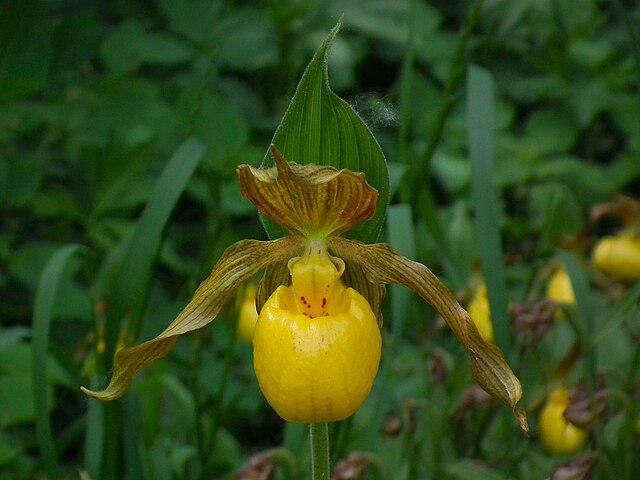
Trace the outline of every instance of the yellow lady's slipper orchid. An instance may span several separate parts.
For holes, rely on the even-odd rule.
[[[596,245],[592,254],[593,262],[596,268],[605,274],[624,282],[634,282],[640,280],[640,238],[631,232],[626,232],[615,236],[608,236],[601,239]]]
[[[494,335],[490,312],[490,306],[486,286],[483,284],[476,289],[468,306],[467,309],[474,323],[483,339],[488,342],[493,342]]]
[[[547,286],[546,294],[546,298],[558,304],[571,306],[576,304],[576,301],[570,277],[564,267],[559,267],[552,276]],[[561,320],[565,318],[564,313],[560,308],[556,312],[556,319]]]
[[[468,352],[476,381],[489,393],[512,408],[521,427],[527,431],[526,414],[515,407],[522,394],[520,382],[511,370],[499,348],[483,339],[468,314],[458,303],[453,295],[426,266],[403,257],[386,244],[369,245],[339,236],[354,225],[373,217],[379,193],[367,184],[364,174],[322,166],[288,163],[276,148],[272,147],[275,166],[271,168],[238,167],[241,193],[253,202],[260,211],[287,229],[291,235],[267,242],[244,240],[228,248],[182,312],[159,336],[140,345],[120,350],[116,355],[113,375],[106,389],[98,392],[82,389],[89,395],[100,400],[113,400],[123,395],[137,373],[149,363],[168,354],[179,336],[209,324],[241,285],[261,270],[265,273],[258,290],[256,305],[260,313],[254,336],[254,365],[261,388],[267,399],[284,418],[302,422],[323,422],[347,417],[357,409],[366,397],[376,374],[380,353],[380,311],[386,284],[397,283],[413,290],[436,309]]]
[[[352,288],[345,287],[340,278],[345,268],[343,260],[330,257],[323,242],[310,242],[303,256],[291,259],[289,263],[292,283],[291,287],[279,286],[262,308],[256,328],[254,340],[254,366],[261,390],[278,414],[286,420],[304,423],[336,421],[352,415],[367,397],[377,372],[381,353],[381,336],[376,317],[366,299]]]
[[[236,329],[238,337],[245,342],[251,344],[253,340],[256,323],[258,318],[258,314],[256,310],[255,301],[257,288],[253,285],[249,285],[243,293],[241,302],[239,307],[238,318],[236,326]]]
[[[542,411],[539,419],[541,440],[543,445],[549,452],[559,455],[568,455],[578,452],[585,444],[587,437],[587,432],[568,422],[564,416],[565,411],[570,404],[570,396],[568,390],[564,387],[560,387],[551,393]]]

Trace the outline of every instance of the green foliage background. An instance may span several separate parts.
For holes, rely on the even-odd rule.
[[[365,451],[373,464],[364,478],[423,479],[547,479],[554,467],[574,458],[549,455],[540,445],[536,416],[567,358],[574,360],[564,382],[606,389],[608,413],[597,418],[584,451],[598,453],[594,477],[630,479],[639,468],[640,444],[634,425],[640,416],[640,286],[619,284],[597,273],[588,260],[594,241],[621,228],[615,216],[596,221],[589,215],[597,205],[640,192],[640,11],[634,2],[574,0],[490,0],[475,3],[413,0],[265,0],[261,1],[179,0],[93,2],[2,0],[0,4],[0,479],[56,478],[153,479],[232,478],[252,454],[269,451],[276,462],[276,478],[308,478],[307,431],[300,425],[284,425],[263,400],[252,372],[250,347],[236,339],[234,305],[209,328],[180,341],[173,354],[147,369],[123,401],[106,405],[85,399],[78,385],[104,386],[116,346],[151,338],[169,324],[226,247],[241,238],[267,238],[252,205],[240,196],[234,167],[243,162],[259,166],[311,56],[342,14],[345,27],[332,46],[328,62],[331,88],[350,103],[373,131],[389,162],[390,200],[381,239],[433,269],[464,302],[481,278],[489,285],[496,337],[523,382],[532,431],[529,437],[517,431],[507,410],[469,396],[470,374],[465,354],[432,311],[403,290],[391,288],[386,302],[383,363],[369,400],[353,418],[330,427],[334,462],[354,451]],[[542,339],[512,331],[507,306],[538,304],[555,262],[567,265],[578,303]]]

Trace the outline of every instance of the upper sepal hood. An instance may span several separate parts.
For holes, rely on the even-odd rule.
[[[265,169],[242,165],[236,169],[240,177],[240,187],[242,195],[248,199],[264,214],[291,232],[299,233],[308,238],[325,238],[331,235],[343,233],[355,225],[371,218],[375,214],[378,192],[368,184],[363,173],[355,173],[346,169],[339,170],[331,166],[301,165],[287,162],[274,145],[271,149],[276,167]]]

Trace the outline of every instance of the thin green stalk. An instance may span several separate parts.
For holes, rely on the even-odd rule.
[[[469,155],[472,167],[472,179],[471,188],[474,205],[479,252],[489,299],[491,317],[494,327],[496,344],[504,351],[508,358],[512,357],[509,333],[509,324],[508,301],[500,228],[500,213],[497,200],[498,196],[494,183],[495,174],[494,163],[494,115],[493,78],[490,72],[479,67],[472,65],[469,70],[467,91],[468,95],[467,117],[469,145]]]
[[[310,426],[310,444],[311,448],[312,480],[330,480],[330,463],[329,448],[328,427],[328,423],[312,423]]]
[[[33,319],[32,356],[32,378],[36,416],[36,430],[37,442],[48,477],[54,479],[59,477],[60,469],[57,451],[49,415],[49,379],[47,370],[49,345],[50,329],[54,314],[54,307],[56,303],[58,291],[62,280],[65,268],[73,256],[82,248],[78,245],[68,245],[56,251],[47,264],[40,278],[35,298]]]
[[[198,452],[201,470],[200,475],[202,479],[206,474],[209,455],[209,451],[213,454],[213,449],[210,450],[205,443],[205,436],[204,427],[205,423],[200,420],[199,416],[204,409],[203,398],[198,377],[198,369],[201,363],[204,339],[202,338],[207,334],[206,331],[200,331],[194,337],[193,362],[190,368],[191,373],[190,380],[190,388],[197,405],[193,412],[195,417],[193,420],[195,425],[194,434]]]
[[[212,410],[212,423],[208,448],[205,452],[207,452],[207,460],[204,464],[206,473],[212,461],[217,447],[218,432],[225,394],[227,387],[234,358],[235,347],[237,342],[237,336],[235,328],[231,327],[231,331],[229,337],[225,350],[225,355],[223,367],[221,375],[219,388],[215,403]],[[194,369],[196,371],[197,365]]]
[[[427,145],[422,157],[422,161],[417,166],[415,178],[422,178],[430,172],[431,160],[441,137],[446,121],[451,109],[455,103],[455,98],[454,91],[458,86],[465,70],[465,58],[469,41],[472,33],[480,18],[480,14],[483,3],[483,0],[477,0],[472,8],[465,26],[460,36],[442,96],[438,108],[435,121],[430,132]]]
[[[416,26],[416,21],[417,1],[413,0],[411,4],[411,14],[409,22],[408,38],[402,67],[400,93],[399,97],[401,114],[398,138],[398,143],[401,162],[408,165],[410,163],[409,148],[409,142],[411,119],[411,93],[414,67],[415,51],[414,45]]]

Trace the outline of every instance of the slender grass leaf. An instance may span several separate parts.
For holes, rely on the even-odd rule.
[[[122,319],[128,316],[131,320],[130,332],[136,335],[139,329],[140,315],[148,294],[150,272],[161,245],[163,234],[171,214],[193,173],[204,156],[205,150],[201,143],[194,139],[189,139],[178,148],[166,166],[157,182],[125,252],[121,269],[115,288],[106,329],[107,359],[112,357],[116,344]]]
[[[151,270],[160,249],[164,232],[170,217],[189,180],[205,154],[205,147],[197,140],[191,137],[179,147],[163,170],[143,211],[132,237],[128,239],[119,274],[116,278],[110,308],[107,315],[105,330],[105,358],[110,359],[114,356],[118,339],[125,321],[128,321],[127,332],[129,338],[137,336],[140,326],[142,313],[150,287]],[[117,442],[120,435],[123,421],[122,410],[116,406],[107,406],[99,412],[92,412],[97,416],[91,418],[96,422],[98,416],[103,415],[104,431],[95,430],[90,432],[94,440],[100,442],[103,447],[103,457],[99,458],[92,453],[93,468],[97,468],[100,461],[104,474],[109,478],[110,473],[118,470],[119,457],[113,447]],[[101,435],[100,439],[94,438]]]
[[[596,331],[592,332],[592,336],[590,344],[595,347],[598,343],[615,330],[619,329],[622,324],[632,318],[640,318],[640,284],[637,284],[628,290],[612,309],[610,313],[602,323],[597,327]]]
[[[593,306],[591,300],[591,295],[586,274],[578,259],[572,254],[567,252],[560,252],[559,256],[562,263],[566,268],[576,300],[576,305],[578,316],[578,333],[583,336],[583,340],[586,342],[589,336],[593,334],[595,330],[595,320]]]
[[[472,65],[468,74],[467,90],[468,98],[467,113],[469,144],[469,153],[472,166],[472,196],[475,209],[479,248],[489,299],[491,316],[494,327],[496,342],[504,351],[508,352],[509,325],[508,320],[508,303],[500,233],[500,220],[496,192],[494,186],[494,137],[494,114],[493,81],[490,72]]]
[[[59,468],[55,443],[49,418],[49,389],[48,366],[48,353],[50,326],[54,315],[56,300],[65,267],[69,261],[82,247],[78,245],[68,245],[56,251],[47,264],[42,274],[36,291],[33,318],[32,355],[32,378],[33,384],[34,404],[36,408],[36,424],[37,440],[44,466],[50,478],[59,478]]]
[[[100,478],[100,473],[102,468],[103,458],[105,432],[104,413],[104,404],[101,402],[94,402],[92,401],[87,403],[86,426],[86,431],[84,439],[84,466],[89,474],[89,478]],[[92,381],[91,388],[99,388],[97,379]]]
[[[415,258],[416,254],[415,237],[411,206],[407,204],[391,205],[388,210],[386,225],[387,229],[387,239],[390,245],[395,248],[398,252],[408,258]],[[399,334],[404,331],[411,302],[411,294],[408,290],[397,285],[392,285],[389,287],[391,306],[391,316],[392,326],[395,332]]]
[[[286,160],[302,164],[330,165],[339,168],[346,168],[356,172],[364,172],[369,184],[378,190],[379,194],[376,213],[373,218],[356,226],[348,232],[346,236],[370,243],[376,240],[381,229],[388,200],[389,182],[387,167],[383,152],[371,132],[362,120],[348,104],[333,93],[328,83],[327,57],[332,44],[342,25],[340,21],[331,31],[315,54],[304,73],[293,98],[271,142],[283,153]],[[275,223],[263,217],[266,229],[272,239],[286,235],[286,231]],[[263,166],[271,166],[273,162],[269,154],[264,159]]]
[[[590,343],[596,330],[596,319],[594,305],[587,275],[579,260],[574,254],[567,252],[560,252],[559,256],[566,269],[571,281],[571,285],[575,296],[578,315],[575,315],[575,327],[580,338],[581,344],[585,346],[586,350],[583,362],[587,388],[589,395],[594,396],[597,388],[599,366],[598,361],[599,345]],[[592,434],[601,439],[604,433],[602,422],[596,421]]]

